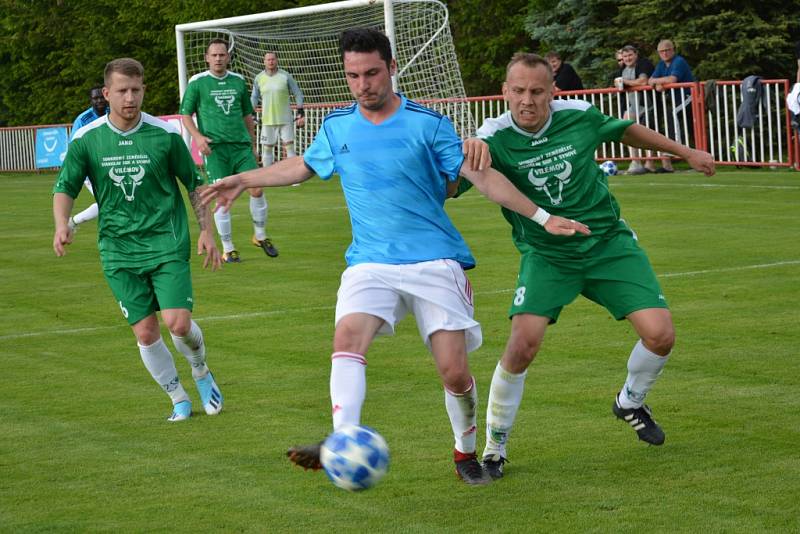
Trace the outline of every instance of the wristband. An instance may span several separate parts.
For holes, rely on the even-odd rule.
[[[530,219],[542,226],[544,226],[549,219],[551,215],[541,207],[539,207],[535,213]]]

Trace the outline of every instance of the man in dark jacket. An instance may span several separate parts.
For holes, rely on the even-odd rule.
[[[554,83],[556,91],[562,91],[583,90],[584,88],[580,78],[572,66],[567,63],[563,63],[560,55],[554,51],[550,51],[545,57],[551,66],[554,74]]]
[[[622,65],[617,72],[614,82],[618,89],[627,91],[626,96],[627,106],[623,118],[641,122],[652,104],[652,93],[646,94],[633,90],[638,87],[646,86],[648,81],[654,70],[654,64],[646,57],[639,57],[637,49],[631,45],[626,45],[621,49]],[[632,160],[626,174],[636,175],[643,174],[649,170],[640,161],[640,151],[635,148],[630,148]]]

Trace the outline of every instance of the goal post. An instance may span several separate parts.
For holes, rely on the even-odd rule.
[[[473,135],[474,128],[454,48],[446,6],[440,0],[348,0],[330,3],[207,21],[180,24],[175,27],[180,97],[184,94],[189,77],[208,69],[204,57],[208,42],[216,37],[228,40],[231,56],[230,70],[243,75],[251,87],[254,77],[264,69],[263,58],[266,52],[277,52],[280,66],[293,76],[303,92],[306,108],[318,105],[345,105],[352,100],[343,72],[339,49],[339,37],[342,31],[355,27],[368,27],[382,30],[389,37],[398,67],[393,84],[395,89],[410,98],[426,104],[449,116],[462,136]],[[319,125],[313,114],[308,119],[307,128],[315,131]]]

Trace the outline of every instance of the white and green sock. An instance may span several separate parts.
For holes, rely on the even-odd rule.
[[[265,229],[268,211],[268,205],[266,200],[266,196],[263,193],[257,197],[250,196],[250,210],[252,218],[253,226],[256,239],[260,241],[266,239],[266,234]]]
[[[162,388],[172,400],[173,405],[183,401],[190,400],[180,382],[172,355],[161,337],[156,342],[148,346],[138,344],[142,360],[146,368],[150,373],[153,378]]]
[[[93,203],[92,205],[77,214],[72,217],[75,224],[81,224],[97,217],[99,212],[99,209],[97,203]]]
[[[219,236],[223,246],[223,252],[226,253],[236,250],[232,240],[231,217],[230,212],[222,209],[220,209],[214,212],[214,219]]]
[[[527,374],[527,370],[517,374],[506,371],[498,361],[492,380],[487,407],[486,423],[486,445],[483,456],[498,454],[506,458],[506,444],[515,420],[517,412],[523,396],[525,379]]]
[[[184,355],[191,366],[193,378],[197,379],[205,377],[209,370],[206,364],[205,351],[205,346],[202,332],[196,322],[192,319],[190,331],[184,336],[178,336],[171,334],[172,339],[176,349]]]
[[[644,403],[645,397],[662,371],[670,355],[660,356],[647,349],[640,339],[633,348],[627,364],[628,372],[626,381],[619,394],[618,399],[619,406],[625,409],[640,408]]]

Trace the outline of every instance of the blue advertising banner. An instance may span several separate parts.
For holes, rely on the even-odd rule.
[[[62,164],[66,155],[68,142],[67,127],[37,128],[35,145],[36,165],[36,169],[45,168],[60,167]]]

